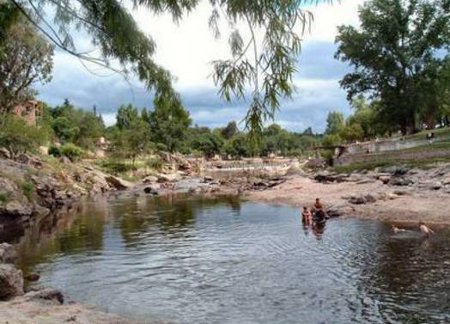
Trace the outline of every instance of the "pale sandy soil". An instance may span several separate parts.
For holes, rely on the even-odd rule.
[[[297,207],[305,206],[312,206],[316,197],[320,197],[325,208],[335,208],[343,212],[342,217],[353,217],[375,219],[402,223],[423,221],[432,224],[450,224],[450,193],[443,190],[436,191],[432,190],[406,187],[397,187],[386,185],[379,181],[369,183],[345,182],[324,184],[303,176],[292,176],[288,181],[276,187],[264,191],[248,192],[245,197],[250,200],[289,205]],[[357,205],[351,204],[342,197],[364,195],[369,193],[377,198],[376,202]]]

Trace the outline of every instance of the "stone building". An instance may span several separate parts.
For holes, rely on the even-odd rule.
[[[13,109],[13,113],[17,116],[22,118],[26,121],[28,125],[32,126],[36,126],[38,118],[42,117],[43,112],[43,108],[41,104],[37,101],[33,100],[29,100],[21,104],[16,105]]]

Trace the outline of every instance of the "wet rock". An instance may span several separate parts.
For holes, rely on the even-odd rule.
[[[131,187],[132,185],[132,184],[124,180],[117,177],[111,176],[106,176],[105,179],[106,182],[112,187],[118,190],[125,190]]]
[[[157,189],[155,187],[151,186],[148,186],[144,188],[144,192],[147,194],[155,195],[153,196],[159,195],[159,193]]]
[[[33,274],[30,274],[26,276],[25,275],[25,280],[32,282],[35,282],[39,280],[40,279],[40,275],[36,273],[31,273]]]
[[[24,294],[23,285],[23,276],[22,271],[15,268],[14,265],[8,264],[0,264],[0,300],[7,300],[14,297],[19,296]]]
[[[64,297],[62,293],[58,290],[50,288],[44,288],[36,291],[32,291],[28,293],[27,293],[25,297],[29,300],[42,301],[48,301],[53,303],[62,304],[64,303]]]
[[[11,245],[7,243],[4,243],[0,244],[0,262],[4,264],[14,264],[17,259],[17,254],[15,248]]]

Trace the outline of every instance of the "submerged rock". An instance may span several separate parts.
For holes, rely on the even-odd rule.
[[[15,266],[11,264],[0,264],[0,300],[7,300],[14,297],[19,296],[24,294],[23,285],[24,283],[22,271],[15,268]]]

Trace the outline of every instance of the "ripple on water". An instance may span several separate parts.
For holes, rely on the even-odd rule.
[[[130,198],[109,204],[104,211],[93,205],[79,215],[79,224],[60,233],[51,241],[52,248],[36,248],[36,257],[47,255],[42,263],[32,264],[41,274],[42,283],[59,288],[77,300],[95,305],[104,310],[141,319],[149,318],[180,323],[327,323],[441,323],[450,322],[450,260],[450,236],[446,231],[425,242],[414,231],[393,235],[388,224],[378,222],[354,220],[330,220],[321,235],[301,226],[296,209],[228,200],[220,201],[192,200],[141,200],[137,202]]]

